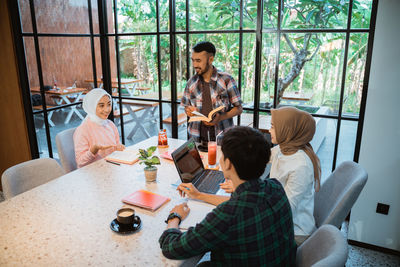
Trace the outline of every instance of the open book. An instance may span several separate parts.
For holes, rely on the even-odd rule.
[[[115,151],[113,152],[109,155],[105,157],[105,160],[108,161],[116,163],[131,164],[133,164],[137,162],[139,157],[138,152],[134,150],[133,150],[126,149],[122,151]]]
[[[219,111],[225,108],[223,107],[225,106],[220,106],[210,111],[210,112],[207,117],[199,112],[195,111],[192,112],[195,116],[190,117],[189,122],[202,121],[204,121],[208,122],[212,121],[214,114]]]

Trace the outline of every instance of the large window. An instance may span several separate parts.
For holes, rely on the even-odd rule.
[[[170,137],[186,139],[186,122],[182,119],[183,109],[178,105],[187,81],[194,73],[190,60],[191,48],[196,42],[206,40],[213,42],[217,49],[214,66],[231,74],[236,81],[242,96],[244,113],[235,120],[237,124],[253,126],[267,131],[271,108],[287,105],[295,106],[312,114],[317,122],[317,132],[312,144],[322,162],[324,178],[339,163],[345,160],[357,160],[361,133],[370,61],[372,50],[369,46],[372,42],[375,21],[371,21],[375,4],[373,0],[304,1],[298,0],[273,1],[239,0],[230,1],[210,0],[137,0],[77,0],[71,1],[19,0],[19,10],[14,10],[21,19],[17,41],[23,42],[25,52],[20,63],[26,66],[28,77],[21,77],[23,85],[29,84],[28,88],[23,88],[26,94],[32,95],[31,115],[34,120],[34,128],[31,132],[38,142],[37,150],[32,152],[34,156],[57,156],[54,138],[57,133],[65,129],[78,126],[86,115],[81,106],[82,96],[93,87],[102,87],[113,95],[114,112],[112,118],[119,128],[123,144],[130,145],[157,134],[160,128],[166,128]]]

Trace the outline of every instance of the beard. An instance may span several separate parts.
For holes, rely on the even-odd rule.
[[[210,69],[211,65],[208,61],[208,59],[206,65],[204,69],[198,68],[199,69],[195,69],[197,74],[199,75],[203,75],[205,73]]]

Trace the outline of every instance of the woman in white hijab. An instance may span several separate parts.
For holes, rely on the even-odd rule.
[[[126,147],[120,143],[119,134],[117,128],[113,122],[107,119],[112,109],[112,102],[111,97],[105,90],[96,88],[98,89],[93,89],[83,98],[83,108],[87,115],[79,127],[75,131],[73,138],[74,141],[75,155],[78,168],[82,167],[90,163],[105,157],[116,150],[122,151]]]

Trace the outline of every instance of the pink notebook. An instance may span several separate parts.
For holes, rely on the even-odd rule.
[[[139,190],[127,196],[122,199],[122,202],[133,205],[137,206],[154,211],[164,204],[170,200],[170,198],[159,195],[145,190]]]
[[[172,162],[173,159],[171,155],[171,152],[167,151],[165,152],[161,154],[160,153],[160,157],[164,158],[165,159],[171,160]]]

